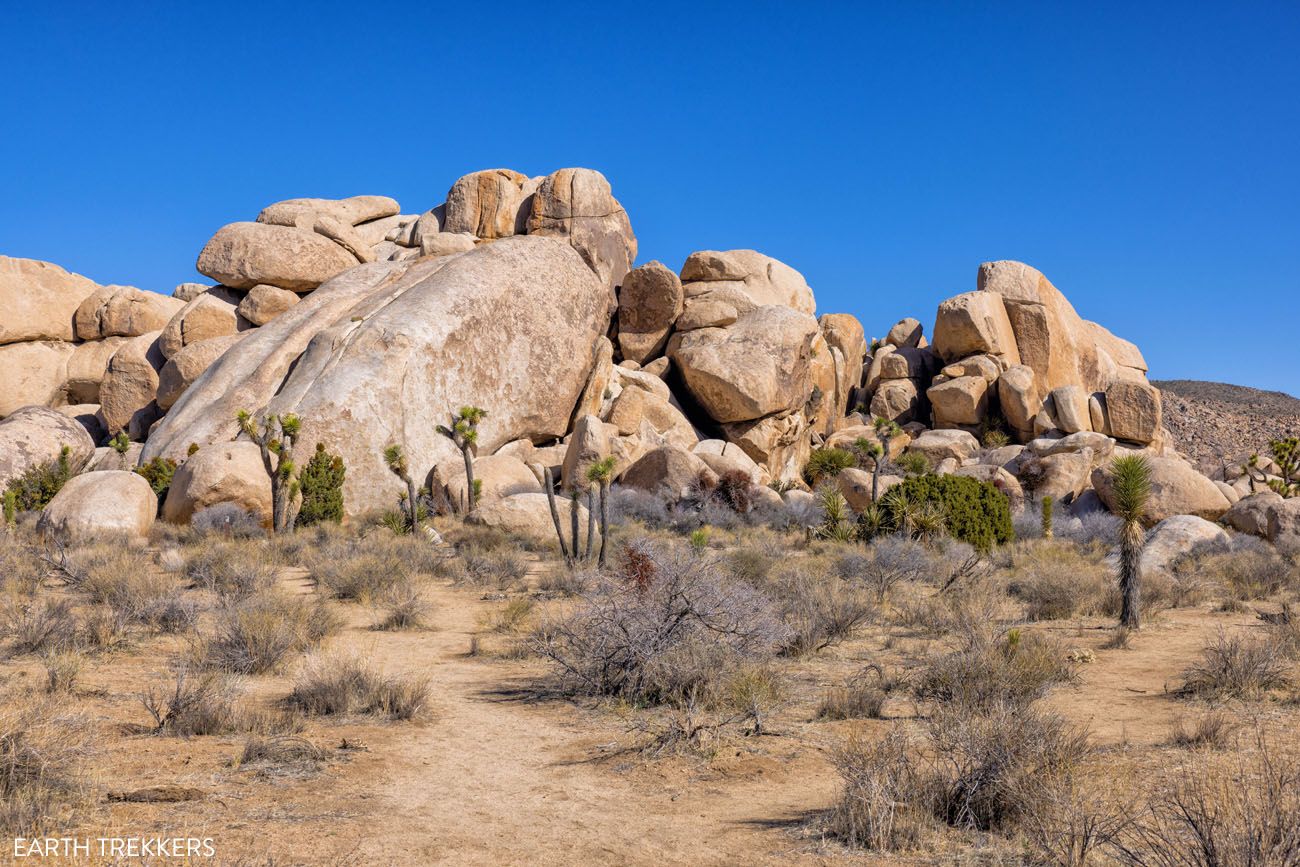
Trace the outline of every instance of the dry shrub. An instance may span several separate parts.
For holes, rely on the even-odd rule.
[[[777,559],[771,556],[769,552],[753,547],[740,547],[726,555],[726,566],[731,573],[738,578],[760,586],[771,571]]]
[[[762,663],[789,642],[791,631],[778,617],[770,598],[747,583],[729,576],[716,560],[683,549],[642,539],[629,544],[617,567],[608,574],[596,576],[569,613],[543,624],[532,641],[535,651],[552,662],[564,690],[575,693],[617,696],[648,702],[671,701],[692,694],[709,701],[721,691],[726,675],[745,663]]]
[[[362,553],[349,557],[321,557],[312,559],[311,570],[318,587],[328,596],[335,599],[368,603],[376,600],[392,587],[412,582],[410,574],[400,560],[374,553]]]
[[[1035,633],[1012,630],[1004,636],[995,637],[985,634],[972,634],[961,650],[928,659],[920,670],[913,684],[913,692],[919,699],[932,701],[973,712],[1008,705],[1025,705],[1042,696],[1055,684],[1073,681],[1077,674],[1066,649],[1054,639]]]
[[[1205,555],[1191,554],[1181,558],[1175,565],[1176,570],[1195,577],[1199,581],[1218,587],[1231,599],[1246,601],[1265,599],[1281,592],[1300,590],[1300,569],[1295,562],[1281,555],[1268,544],[1248,535],[1234,538],[1233,550]]]
[[[880,676],[878,668],[872,667],[849,680],[844,686],[830,688],[823,697],[816,714],[816,720],[879,719],[890,690],[893,685]]]
[[[45,689],[47,693],[71,693],[75,688],[85,658],[76,651],[60,650],[42,654],[42,661],[46,674]]]
[[[1069,541],[1046,541],[1016,546],[1012,555],[1011,578],[1008,589],[1013,596],[1026,604],[1026,617],[1031,620],[1050,620],[1097,614],[1105,608],[1107,595],[1114,581],[1111,570],[1107,569],[1096,551],[1085,551]]]
[[[90,748],[90,729],[85,717],[67,712],[55,699],[41,699],[11,693],[0,697],[0,833],[15,836],[30,836],[57,829],[66,818],[66,813],[83,799],[87,789],[84,764]]]
[[[825,574],[814,575],[799,569],[784,570],[781,578],[769,581],[767,587],[779,604],[781,618],[789,628],[790,636],[783,648],[783,653],[796,656],[818,652],[849,639],[865,624],[871,621],[877,610],[873,594],[849,581]]]
[[[204,666],[240,674],[261,674],[277,669],[289,654],[313,649],[341,627],[337,617],[321,604],[271,591],[229,602],[217,610],[212,632],[197,641],[192,651],[195,661]]]
[[[1180,718],[1171,731],[1170,745],[1191,749],[1224,749],[1239,725],[1232,717],[1219,710],[1211,710],[1190,722]]]
[[[272,769],[277,773],[313,772],[322,768],[327,753],[303,737],[288,735],[275,737],[252,736],[246,741],[236,764],[240,768],[252,766],[262,769]]]
[[[430,687],[428,678],[399,678],[385,676],[355,655],[317,655],[308,659],[288,699],[290,706],[310,715],[382,715],[394,720],[410,720],[424,713],[428,706]]]
[[[501,590],[505,590],[519,587],[527,573],[528,561],[518,550],[510,548],[481,551],[467,551],[444,565],[441,573],[455,582]]]
[[[184,575],[194,586],[211,591],[226,599],[243,598],[268,589],[275,584],[277,576],[276,565],[268,555],[268,549],[258,542],[209,540],[197,546],[185,559]]]
[[[8,652],[15,655],[26,653],[40,653],[65,647],[75,639],[78,623],[72,602],[68,599],[47,597],[36,598],[13,597],[5,599],[0,607],[0,622],[3,622],[8,639]]]
[[[921,771],[911,753],[910,740],[902,729],[893,729],[880,741],[870,742],[859,732],[852,733],[848,741],[831,756],[845,784],[840,798],[828,817],[826,830],[847,844],[875,851],[904,851],[917,848],[930,837],[936,824],[928,807],[918,795],[921,790]]]
[[[1300,864],[1300,763],[1291,755],[1283,754],[1267,736],[1257,730],[1255,748],[1227,763],[1204,759],[1189,768],[1182,768],[1158,789],[1145,808],[1115,844],[1113,854],[1120,863],[1145,867],[1246,867]]]
[[[241,691],[235,679],[223,672],[211,671],[194,672],[183,666],[178,666],[171,681],[165,686],[151,686],[138,697],[153,719],[155,733],[185,737],[197,735],[225,734],[242,730],[243,726],[238,703]]]
[[[385,615],[373,628],[384,631],[411,630],[427,628],[431,606],[425,598],[421,589],[412,582],[402,584],[388,588],[382,595],[379,604]]]
[[[1248,639],[1238,634],[1229,635],[1221,631],[1216,639],[1204,648],[1201,660],[1183,672],[1184,683],[1179,691],[1182,695],[1210,699],[1235,698],[1258,698],[1270,690],[1284,688],[1290,683],[1288,660],[1280,647],[1272,642]]]
[[[67,576],[70,585],[93,601],[107,605],[125,622],[138,624],[167,632],[183,632],[192,627],[198,616],[198,606],[183,597],[182,587],[172,575],[158,571],[152,559],[146,552],[119,546],[94,546],[78,552],[71,558]]]
[[[534,602],[527,597],[516,597],[508,602],[490,617],[489,622],[491,628],[498,633],[510,633],[517,632],[525,626],[533,613],[534,609]]]
[[[36,554],[31,546],[24,544],[13,534],[0,530],[0,593],[28,596],[35,595],[40,588],[47,574],[48,567]]]
[[[932,574],[936,566],[924,544],[900,535],[892,535],[878,538],[861,551],[849,553],[839,558],[835,568],[838,576],[867,588],[874,596],[878,603],[882,603],[894,586],[903,581],[917,582]]]

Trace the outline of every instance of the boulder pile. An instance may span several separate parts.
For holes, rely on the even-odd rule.
[[[1020,262],[982,263],[972,290],[940,303],[929,340],[919,319],[903,319],[874,341],[854,315],[817,312],[813,290],[798,270],[754,250],[695,251],[677,271],[656,260],[636,266],[637,242],[628,216],[601,173],[576,167],[537,178],[500,168],[457,178],[441,205],[413,215],[385,196],[284,200],[218,230],[200,251],[196,268],[216,285],[184,283],[167,296],[124,286],[101,286],[49,263],[0,257],[0,441],[20,444],[0,455],[4,475],[14,475],[72,444],[80,467],[114,470],[162,456],[180,463],[162,517],[182,523],[204,508],[230,501],[265,518],[270,490],[254,446],[241,439],[236,414],[296,414],[301,418],[300,453],[323,443],[347,465],[345,500],[349,513],[391,507],[405,488],[383,461],[384,447],[399,443],[423,482],[458,503],[467,497],[462,455],[436,428],[461,406],[485,407],[475,460],[483,522],[548,525],[541,485],[548,469],[565,487],[580,484],[591,464],[612,457],[616,482],[671,498],[687,497],[693,486],[738,473],[757,485],[799,490],[811,451],[872,437],[878,417],[903,427],[888,443],[890,459],[916,452],[936,471],[990,480],[1017,504],[1047,494],[1077,511],[1107,506],[1109,460],[1118,453],[1147,453],[1155,469],[1152,523],[1183,514],[1215,521],[1263,481],[1211,482],[1174,452],[1142,354],[1134,344],[1083,318],[1042,273]],[[1263,535],[1291,533],[1289,518],[1271,505],[1233,518]],[[870,474],[848,469],[840,484],[857,509],[871,500]],[[142,446],[113,461],[90,453],[122,432]],[[49,525],[85,530],[75,502],[63,502]],[[900,480],[887,472],[881,491]]]

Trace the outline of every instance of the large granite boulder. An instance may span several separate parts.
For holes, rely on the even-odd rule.
[[[682,312],[684,299],[683,288],[678,275],[656,260],[631,270],[625,277],[619,295],[618,321],[619,325],[618,342],[624,359],[644,363],[661,354],[674,324]]]
[[[238,441],[204,445],[177,468],[164,502],[163,519],[170,523],[188,525],[195,513],[213,506],[230,503],[253,515],[265,526],[270,526],[273,517],[271,484],[263,464],[259,446],[249,441]]]
[[[0,346],[0,419],[26,406],[53,406],[66,402],[66,385],[69,361],[74,353],[74,344],[63,342],[40,341],[16,343]]]
[[[504,497],[481,505],[465,519],[468,524],[495,528],[535,545],[557,544],[557,537],[547,495],[543,493],[521,493]],[[567,539],[570,516],[570,504],[567,498],[557,497],[557,506]],[[578,519],[582,534],[586,532],[588,514],[585,506],[578,504]]]
[[[127,339],[110,358],[100,390],[101,413],[107,429],[112,433],[126,431],[131,440],[144,440],[151,426],[161,414],[155,402],[159,385],[159,373],[166,362],[158,345],[159,331]]]
[[[629,467],[619,476],[618,481],[622,486],[652,493],[671,501],[679,500],[687,496],[702,483],[712,486],[717,480],[717,476],[698,456],[687,450],[672,446],[665,446],[648,452]]]
[[[491,240],[525,233],[532,203],[531,198],[538,184],[521,173],[506,169],[492,169],[470,173],[458,179],[448,191],[441,233],[467,233],[482,239]]]
[[[683,265],[681,276],[688,307],[706,301],[720,302],[734,307],[737,314],[742,314],[753,308],[768,305],[784,306],[811,315],[815,312],[815,300],[811,289],[800,273],[784,263],[753,250],[707,251],[693,252]]]
[[[1238,531],[1267,539],[1270,513],[1283,502],[1283,498],[1276,492],[1269,490],[1242,497],[1227,510],[1221,519],[1222,523]]]
[[[300,293],[309,292],[336,275],[357,265],[357,257],[329,238],[308,229],[262,222],[236,222],[223,227],[209,240],[199,255],[196,267],[198,271],[232,288],[249,289],[259,284],[268,284]]]
[[[349,226],[353,226],[398,214],[400,210],[398,203],[387,196],[365,195],[340,199],[298,198],[281,201],[268,206],[259,213],[256,222],[281,226],[310,229],[320,217],[327,217]]]
[[[115,352],[130,338],[120,337],[111,337],[77,344],[68,359],[66,378],[67,399],[73,403],[98,403],[100,388],[110,360]]]
[[[480,505],[515,494],[540,492],[542,488],[536,477],[522,459],[506,454],[494,454],[473,459],[475,479],[479,486],[478,504]],[[443,482],[449,500],[458,510],[464,510],[468,503],[468,490],[463,460],[448,463]]]
[[[186,304],[178,299],[128,286],[104,286],[83,300],[75,315],[75,331],[80,340],[94,340],[110,337],[133,337],[161,330]]]
[[[69,448],[69,466],[74,473],[80,471],[94,455],[95,444],[83,426],[74,419],[52,409],[33,406],[16,411],[0,422],[0,492],[12,480],[31,468],[56,461],[65,446]]]
[[[81,301],[101,287],[93,281],[51,263],[35,260],[0,256],[0,339],[0,345],[32,341],[70,341],[74,339],[74,318]]]
[[[636,259],[637,242],[626,212],[613,195],[609,183],[600,172],[584,168],[565,168],[543,178],[533,195],[527,230],[529,235],[562,238],[570,244],[610,291],[609,298],[613,300],[613,287],[620,284]]]
[[[932,348],[946,361],[950,362],[969,355],[984,354],[1001,357],[1009,366],[1021,363],[1016,336],[1002,300],[997,294],[983,292],[968,292],[943,301],[938,307]]]
[[[188,344],[169,358],[159,372],[156,399],[159,409],[165,412],[171,408],[188,388],[218,359],[228,350],[239,343],[245,337],[241,332]]]
[[[147,536],[158,512],[158,499],[146,478],[134,472],[118,470],[85,473],[69,479],[43,510],[39,525],[41,531],[65,542],[81,542],[108,537],[141,539]]]
[[[1228,500],[1212,481],[1195,470],[1191,465],[1179,458],[1167,457],[1147,457],[1151,467],[1151,495],[1148,503],[1146,523],[1150,526],[1175,515],[1193,515],[1216,522],[1230,507]],[[1107,508],[1113,510],[1114,505],[1111,470],[1109,464],[1094,469],[1091,475],[1092,485]]]
[[[1194,515],[1176,515],[1164,519],[1148,531],[1141,557],[1141,567],[1144,573],[1167,570],[1180,555],[1191,553],[1214,553],[1230,550],[1231,542],[1227,533],[1218,525]]]
[[[164,357],[170,359],[188,345],[215,338],[229,336],[253,326],[237,312],[241,299],[240,294],[225,287],[214,287],[185,304],[163,327],[159,340],[159,347]]]

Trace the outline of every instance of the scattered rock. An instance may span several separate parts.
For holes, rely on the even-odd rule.
[[[69,479],[44,509],[39,525],[40,530],[65,542],[86,542],[110,536],[144,539],[153,525],[158,508],[158,499],[147,480],[136,472],[120,471],[87,472]]]

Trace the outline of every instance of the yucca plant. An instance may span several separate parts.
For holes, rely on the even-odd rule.
[[[452,441],[462,453],[465,467],[467,500],[465,513],[472,512],[476,506],[480,488],[476,486],[473,471],[473,456],[478,438],[478,423],[488,415],[486,410],[472,406],[462,406],[456,414],[452,416],[450,426],[438,426],[438,432]]]
[[[592,534],[590,525],[591,513],[589,508],[589,530],[586,550],[584,551],[579,531],[579,505],[577,493],[571,490],[569,499],[570,519],[570,538],[566,541],[565,531],[560,517],[555,490],[555,484],[552,472],[549,467],[544,470],[543,484],[548,500],[548,504],[563,557],[567,566],[572,569],[581,561],[589,557],[592,541]],[[606,529],[602,521],[602,546]]]
[[[608,493],[616,462],[614,456],[608,456],[591,464],[587,472],[587,480],[599,490],[600,521],[600,530],[601,538],[598,559],[598,565],[603,568],[606,564],[606,553],[609,527],[608,516]],[[588,548],[590,552],[590,528],[594,518],[594,512],[589,502],[589,537]]]
[[[272,485],[272,517],[274,533],[283,533],[292,530],[294,522],[293,506],[299,490],[299,484],[293,459],[294,447],[300,432],[301,424],[299,417],[293,414],[265,417],[260,424],[246,410],[240,410],[236,416],[240,430],[259,446],[263,465]]]
[[[407,490],[403,505],[406,511],[406,531],[413,534],[418,526],[419,492],[417,485],[411,473],[407,458],[401,446],[393,443],[384,449],[384,461],[391,472],[404,482]]]
[[[1140,628],[1141,557],[1145,542],[1145,533],[1142,522],[1145,516],[1151,491],[1151,466],[1143,455],[1129,455],[1116,458],[1111,462],[1112,510],[1122,521],[1120,532],[1119,585],[1122,598],[1120,624],[1133,631]]]

